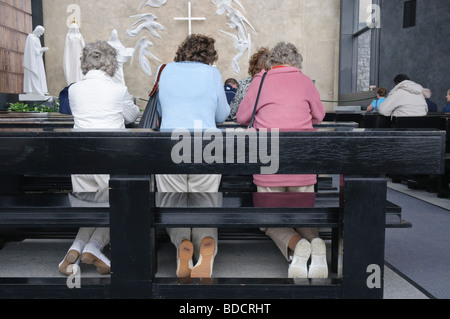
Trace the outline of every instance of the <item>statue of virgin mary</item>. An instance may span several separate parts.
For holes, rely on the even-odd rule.
[[[84,39],[80,31],[76,20],[72,20],[69,30],[66,36],[65,45],[64,55],[63,60],[63,67],[66,80],[67,84],[69,85],[82,79],[83,75],[81,69],[81,61],[82,51],[85,45]]]

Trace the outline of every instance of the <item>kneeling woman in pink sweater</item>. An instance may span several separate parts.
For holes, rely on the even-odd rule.
[[[325,115],[325,108],[321,101],[320,96],[312,80],[301,72],[303,58],[296,47],[290,43],[280,42],[273,48],[267,62],[267,72],[260,95],[254,122],[254,128],[277,128],[281,130],[295,130],[312,129],[314,124],[320,123]],[[308,228],[263,228],[262,230],[276,243],[288,261],[292,260],[289,267],[288,276],[292,278],[325,278],[329,275],[326,259],[326,247],[324,241],[319,238],[318,229]],[[257,186],[259,192],[314,192],[314,186],[317,182],[316,175],[254,175],[254,182]],[[255,103],[263,75],[264,70],[255,76],[249,87],[246,95],[240,104],[236,117],[238,122],[245,125],[250,123]],[[311,256],[311,263],[308,271],[307,267],[307,261]]]

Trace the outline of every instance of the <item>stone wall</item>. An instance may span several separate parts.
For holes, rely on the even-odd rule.
[[[152,42],[151,52],[164,63],[172,62],[178,46],[188,34],[188,23],[183,21],[175,21],[174,17],[186,17],[188,13],[188,0],[169,0],[160,8],[143,7],[138,11],[141,0],[112,1],[102,0],[93,1],[81,0],[43,0],[45,36],[45,45],[51,49],[45,55],[49,90],[52,95],[56,95],[66,85],[62,65],[65,37],[68,30],[67,22],[76,11],[67,11],[69,5],[74,4],[80,8],[79,17],[80,30],[86,42],[101,40],[108,40],[114,28],[118,31],[121,42],[128,48],[134,48],[140,38],[145,37]],[[258,0],[257,2],[249,0],[239,0],[246,10],[244,12],[233,0],[232,7],[241,11],[255,29],[247,28],[252,44],[251,55],[261,46],[273,47],[278,41],[289,41],[298,46],[304,58],[304,73],[314,79],[323,100],[338,99],[339,29],[340,6],[337,0]],[[203,33],[215,38],[219,56],[216,65],[221,72],[224,80],[230,76],[239,80],[248,76],[247,52],[239,62],[240,72],[236,73],[232,67],[233,57],[237,54],[232,38],[220,30],[236,34],[238,32],[229,28],[226,14],[214,15],[218,7],[210,0],[191,0],[193,17],[205,17],[206,21],[192,21],[192,33]],[[131,66],[129,62],[124,66],[125,80],[131,94],[137,97],[146,98],[147,92],[152,86],[154,76],[160,62],[149,58],[153,75],[149,77],[143,73],[136,58]],[[152,13],[158,17],[155,21],[163,25],[166,30],[157,30],[162,39],[153,36],[148,30],[143,30],[135,37],[128,36],[126,31],[137,19],[130,16],[142,13]],[[325,103],[326,107],[331,110],[334,103]]]
[[[439,112],[446,104],[446,97],[447,91],[450,87],[450,44],[448,40],[450,36],[450,1],[434,0],[417,0],[416,21],[416,26],[403,29],[404,0],[382,0],[381,44],[380,61],[380,86],[385,87],[389,90],[393,87],[393,78],[400,73],[405,73],[414,81],[425,87],[430,88],[432,92],[431,100],[437,104]]]
[[[369,31],[362,34],[358,37],[357,48],[357,92],[369,91],[370,85],[371,85],[370,80],[371,53],[371,32]]]

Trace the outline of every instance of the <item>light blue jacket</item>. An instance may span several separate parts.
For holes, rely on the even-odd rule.
[[[378,112],[380,104],[382,104],[385,100],[386,98],[384,97],[382,97],[377,100],[373,100],[371,104],[373,107],[372,113],[373,112]]]
[[[216,123],[224,122],[228,117],[230,110],[225,93],[221,74],[217,68],[198,62],[175,62],[167,64],[162,72],[159,85],[159,90],[158,111],[162,118],[161,129],[175,129],[179,128],[194,129],[194,121],[201,121],[201,125],[203,129],[212,128],[216,128]]]

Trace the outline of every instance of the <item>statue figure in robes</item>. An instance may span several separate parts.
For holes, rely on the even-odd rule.
[[[112,79],[116,82],[125,85],[125,82],[123,68],[124,63],[132,56],[134,52],[134,48],[127,48],[121,43],[119,39],[117,30],[113,30],[110,37],[108,44],[115,48],[117,52],[117,56],[118,66],[116,73]]]
[[[78,81],[82,79],[83,75],[81,69],[81,61],[82,51],[85,45],[84,39],[80,31],[76,20],[74,19],[71,24],[68,32],[66,36],[64,53],[63,62],[63,67],[66,80],[67,84],[69,85]]]
[[[27,95],[30,94],[44,96],[48,93],[44,63],[43,58],[43,53],[49,50],[49,48],[41,46],[40,36],[44,34],[45,30],[42,26],[37,26],[33,32],[28,35],[25,46],[24,59],[24,91]]]

